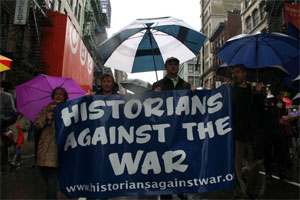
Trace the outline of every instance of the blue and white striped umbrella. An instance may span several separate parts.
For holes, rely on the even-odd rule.
[[[181,20],[171,17],[163,17],[159,18],[138,19],[133,22],[106,40],[97,48],[97,52],[104,66],[109,67],[130,73],[165,70],[164,63],[165,60],[170,57],[174,57],[179,58],[180,62],[184,62],[193,58],[197,55],[206,38],[206,36],[191,27]]]

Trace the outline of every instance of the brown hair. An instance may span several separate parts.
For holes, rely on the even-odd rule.
[[[67,101],[68,97],[68,94],[65,88],[61,87],[56,87],[53,91],[52,89],[51,98],[54,99],[55,92],[58,90],[61,90],[63,93],[64,97],[64,101]]]
[[[106,78],[111,77],[113,81],[114,82],[115,82],[114,77],[110,74],[104,74],[101,78],[100,80],[102,84],[102,81]]]

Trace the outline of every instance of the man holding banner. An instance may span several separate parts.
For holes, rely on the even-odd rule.
[[[57,107],[55,111],[56,121],[56,137],[58,152],[59,172],[58,176],[60,188],[68,197],[107,198],[122,196],[141,196],[196,193],[200,193],[233,188],[233,138],[231,126],[231,116],[230,87],[223,87],[213,90],[204,90],[192,92],[191,90],[179,90],[159,92],[149,92],[142,95],[97,95],[87,98],[83,97],[69,101]]]
[[[179,67],[179,63],[180,63],[178,59],[174,57],[171,57],[166,60],[165,65],[166,70],[167,74],[164,78],[159,81],[155,82],[152,87],[153,91],[157,91],[174,90],[191,89],[191,88],[190,84],[186,82],[178,76]],[[161,195],[161,199],[172,199],[172,195],[171,194],[169,195]],[[181,199],[187,199],[187,197],[186,196],[182,194],[178,194],[178,197]]]
[[[254,90],[246,81],[246,73],[244,65],[237,65],[232,67],[232,76],[233,80],[232,89],[232,111],[233,127],[235,142],[235,159],[234,163],[235,169],[235,179],[234,198],[251,198],[256,197],[259,193],[260,182],[258,178],[258,173],[263,165],[263,126],[261,116],[263,116],[264,106],[264,98],[263,98],[261,85],[258,82]],[[247,183],[244,181],[243,176],[247,173],[249,179]]]

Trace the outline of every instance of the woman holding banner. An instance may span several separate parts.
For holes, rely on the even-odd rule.
[[[39,142],[38,143],[38,148],[37,153],[36,164],[40,169],[41,173],[45,180],[47,185],[47,199],[57,199],[58,184],[57,177],[57,164],[58,166],[57,157],[57,151],[55,133],[55,129],[54,110],[56,106],[67,101],[68,97],[67,91],[64,88],[58,87],[52,91],[51,97],[53,101],[42,109],[36,118],[34,124],[37,130],[41,133]]]

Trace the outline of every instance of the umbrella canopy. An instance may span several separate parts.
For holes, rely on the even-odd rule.
[[[49,76],[40,74],[31,80],[27,82],[16,87],[17,106],[17,110],[20,112],[32,121],[34,121],[36,116],[37,116],[41,109],[52,101],[51,94],[53,90],[57,87],[61,87],[65,88],[68,94],[69,100],[71,100],[79,97],[84,96],[85,92],[73,79],[69,78],[65,78]]]
[[[292,99],[293,106],[294,105],[300,105],[300,92],[298,92]]]
[[[0,72],[5,71],[10,69],[10,63],[11,65],[12,60],[4,56],[0,55]]]
[[[283,65],[299,55],[299,44],[295,38],[283,34],[277,33],[264,33],[258,32],[254,34],[241,34],[229,39],[216,55],[229,65],[232,66],[239,64],[244,64],[248,68],[255,68],[267,67],[277,65]]]
[[[292,81],[292,85],[297,88],[300,88],[300,75],[299,75],[294,79]]]
[[[121,84],[123,87],[137,94],[138,93],[143,93],[149,91],[151,91],[152,87],[152,85],[151,84],[140,79],[128,79],[123,81],[122,80]]]
[[[261,82],[267,83],[281,81],[285,78],[290,76],[290,73],[281,66],[277,65],[274,66],[261,68],[258,69],[258,77]],[[232,78],[231,69],[232,67],[225,64],[222,64],[217,71],[217,74],[224,77],[228,78]],[[246,80],[251,82],[255,82],[257,77],[256,76],[256,71],[255,69],[247,68],[247,73]]]
[[[183,21],[172,17],[162,17],[160,18],[156,18],[138,19],[133,22],[106,40],[97,48],[98,54],[100,57],[104,66],[109,67],[130,73],[165,70],[164,63],[166,59],[172,56],[178,58],[180,62],[184,62],[193,58],[197,55],[206,38],[206,36],[192,28]]]

